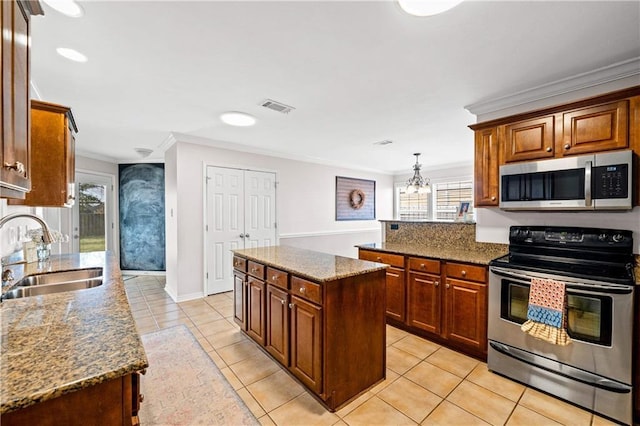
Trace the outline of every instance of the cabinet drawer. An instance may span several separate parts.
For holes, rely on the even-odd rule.
[[[409,257],[409,269],[413,271],[429,273],[436,274],[440,274],[440,261],[431,259],[419,258]]]
[[[257,278],[264,280],[265,268],[265,266],[259,263],[251,261],[248,261],[248,274]]]
[[[487,268],[483,266],[477,265],[466,264],[456,263],[447,263],[446,268],[446,274],[448,278],[457,278],[465,280],[468,280],[485,283],[486,281],[486,272]]]
[[[318,304],[322,304],[322,297],[321,288],[319,284],[309,281],[303,279],[298,277],[292,276],[291,279],[291,294],[307,299]]]
[[[233,256],[233,268],[237,270],[242,272],[246,272],[247,262],[248,261],[244,258],[236,256]]]
[[[278,270],[273,268],[267,267],[267,272],[266,277],[268,283],[280,287],[284,289],[288,289],[288,273],[283,271]]]
[[[404,256],[395,254],[384,253],[375,251],[361,250],[359,252],[359,259],[366,260],[376,262],[383,263],[401,268],[404,268]]]

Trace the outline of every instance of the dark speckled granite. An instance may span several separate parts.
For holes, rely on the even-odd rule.
[[[148,368],[148,361],[131,313],[120,271],[114,258],[110,253],[95,252],[60,256],[53,256],[44,264],[33,263],[13,266],[16,281],[23,276],[37,273],[93,267],[103,267],[103,284],[95,288],[19,299],[5,300],[0,305],[2,335],[1,342],[0,379],[2,383],[0,394],[0,414],[21,408],[131,373]]]
[[[289,246],[271,246],[258,248],[237,250],[232,251],[241,256],[309,279],[318,282],[323,282],[336,280],[379,270],[386,269],[387,265],[373,262],[343,257]]]

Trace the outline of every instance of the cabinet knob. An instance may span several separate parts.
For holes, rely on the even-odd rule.
[[[300,293],[304,293],[306,292],[306,288],[304,287],[300,287],[299,291]]]
[[[272,281],[277,281],[277,276],[275,275],[273,276],[272,277]]]
[[[294,304],[293,303],[289,303],[288,307],[291,309],[293,308]]]
[[[465,277],[467,273],[464,269],[463,271],[462,269],[461,274],[464,278]]]
[[[258,269],[256,268],[252,268],[251,271],[252,272],[254,273],[258,271]]]
[[[568,143],[567,142],[564,146],[565,151],[566,150],[569,150],[571,147],[572,146]]]
[[[552,148],[551,147],[547,147],[546,150],[546,152],[552,152]]]
[[[446,288],[449,289],[450,287],[450,285],[448,281],[446,284]]]
[[[7,169],[14,170],[18,173],[23,175],[25,173],[25,169],[24,164],[19,161],[15,161],[15,163],[11,164],[7,162],[4,163],[4,167]]]
[[[496,201],[496,196],[492,196],[491,199],[491,201]]]
[[[420,268],[423,269],[425,269],[425,265],[423,262],[421,265],[420,263]]]
[[[382,260],[381,257],[376,257],[377,262],[378,261],[381,261]]]
[[[286,301],[285,300],[281,300],[282,305],[285,305]]]
[[[439,285],[439,281],[435,281],[434,284],[435,287],[438,287]]]

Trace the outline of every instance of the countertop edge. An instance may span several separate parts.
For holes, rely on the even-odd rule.
[[[400,243],[393,243],[398,245],[399,247],[395,248],[383,247],[378,247],[371,244],[361,244],[355,245],[356,248],[384,253],[430,258],[446,261],[462,262],[475,265],[488,266],[490,261],[495,258],[503,256],[506,253],[493,253],[486,255],[482,252],[483,260],[469,258],[467,253],[480,253],[476,250],[467,248],[455,249],[459,251],[460,255],[451,255],[451,253],[446,253],[442,251],[444,249],[437,247],[433,247],[429,250],[435,250],[439,253],[426,253],[423,251],[412,249],[410,245],[404,245]]]

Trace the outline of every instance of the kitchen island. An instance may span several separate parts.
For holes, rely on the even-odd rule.
[[[148,367],[148,361],[132,316],[117,261],[109,251],[53,256],[48,262],[11,265],[16,281],[24,276],[49,272],[89,268],[103,268],[103,284],[94,288],[2,301],[0,308],[1,319],[0,410],[3,425],[20,424],[131,424],[138,398],[138,372]]]
[[[285,246],[271,246],[261,248],[234,250],[233,264],[234,272],[234,318],[244,333],[257,342],[263,350],[282,365],[290,374],[307,388],[315,398],[331,411],[336,410],[384,379],[386,372],[385,278],[386,264],[354,259]]]

